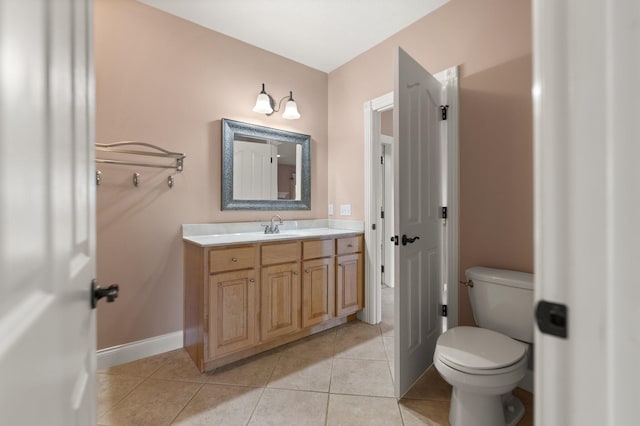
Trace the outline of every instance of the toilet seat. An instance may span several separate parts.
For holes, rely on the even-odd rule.
[[[523,368],[522,364],[526,361],[527,345],[494,331],[482,328],[461,326],[450,329],[439,337],[436,346],[436,357],[444,364],[453,369],[473,375],[492,375],[505,374]]]

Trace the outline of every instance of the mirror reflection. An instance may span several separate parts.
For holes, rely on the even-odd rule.
[[[236,134],[233,143],[233,198],[237,200],[301,200],[300,171],[302,156],[302,146],[296,143],[265,139],[260,139]]]
[[[223,119],[222,124],[223,135],[222,194],[222,209],[240,210],[310,210],[310,136],[292,132]]]

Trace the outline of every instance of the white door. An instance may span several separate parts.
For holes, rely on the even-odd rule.
[[[440,103],[442,87],[437,80],[400,48],[396,52],[394,99],[394,136],[398,142],[394,154],[394,169],[398,175],[394,185],[395,202],[394,211],[394,228],[399,240],[395,252],[395,381],[395,395],[399,398],[432,363],[436,340],[441,332],[441,319],[438,308],[441,293],[442,223],[439,214],[443,198],[441,162],[441,136]]]
[[[277,200],[277,146],[269,144],[249,142],[236,140],[234,143],[234,152],[233,195],[234,199],[243,200]]]
[[[640,258],[640,96],[640,2],[609,0],[587,2],[534,0],[533,4],[534,28],[534,97],[535,209],[535,303],[554,303],[553,309],[537,310],[538,324],[535,335],[535,420],[537,425],[552,426],[600,425],[615,426],[638,425],[638,406],[640,402],[640,282],[638,265]],[[560,305],[567,306],[565,314]]]
[[[0,274],[0,425],[95,425],[95,314],[90,305],[90,284],[95,274],[95,182],[93,142],[94,91],[92,59],[92,3],[88,0],[32,0],[26,1],[0,0]]]

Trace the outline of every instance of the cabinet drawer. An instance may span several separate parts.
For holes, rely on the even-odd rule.
[[[293,242],[273,244],[263,244],[261,247],[261,265],[268,265],[295,262],[299,261],[299,251],[300,243],[297,241]]]
[[[362,246],[363,240],[362,236],[351,237],[341,238],[337,239],[337,252],[340,256],[340,254],[345,254],[361,252],[362,250]]]
[[[254,268],[255,264],[255,248],[252,246],[247,246],[243,247],[237,247],[217,249],[210,250],[209,255],[209,272],[213,273],[236,270]]]
[[[325,240],[321,240],[303,241],[303,259],[311,259],[332,256],[335,254],[334,243],[334,239],[327,239]]]

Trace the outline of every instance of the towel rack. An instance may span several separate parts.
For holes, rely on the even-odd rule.
[[[186,156],[182,153],[172,152],[165,149],[149,143],[130,141],[125,141],[108,144],[95,143],[96,151],[124,154],[128,154],[168,158],[175,160],[175,164],[160,164],[119,160],[114,159],[98,158],[96,155],[96,162],[100,163],[122,165],[159,168],[174,169],[178,172],[182,172]],[[134,173],[133,178],[134,185],[138,187],[140,180],[140,173]],[[147,151],[131,149],[125,147],[143,147],[152,149],[156,151]],[[100,171],[96,171],[96,182],[99,186],[102,179]],[[173,176],[169,176],[167,182],[170,188],[174,185],[174,180]]]

